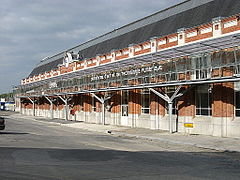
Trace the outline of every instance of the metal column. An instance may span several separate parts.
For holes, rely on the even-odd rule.
[[[18,99],[20,99],[19,103],[20,101],[20,114],[22,114],[22,102],[21,98]]]
[[[66,122],[68,119],[68,104],[67,99],[65,99],[59,95],[56,95],[64,102],[65,106],[65,113],[66,111],[65,117]]]
[[[105,107],[105,102],[111,98],[113,96],[105,97],[98,97],[95,93],[91,93],[93,97],[95,97],[102,105],[102,124],[105,125],[105,112],[106,108]]]
[[[46,96],[43,96],[49,101],[50,105],[51,117],[52,120],[54,118],[53,113],[53,103],[51,99]]]
[[[35,116],[35,104],[34,99],[32,100],[29,96],[28,98],[33,105],[33,116]]]
[[[166,94],[162,94],[154,89],[153,88],[149,88],[150,92],[151,91],[158,96],[164,100],[168,103],[168,107],[169,119],[169,132],[172,133],[173,133],[172,120],[172,112],[173,106],[172,108],[173,101],[174,99],[183,95],[182,93],[178,94],[178,93],[180,90],[182,86],[180,86],[175,90],[174,94],[170,97]]]
[[[153,88],[149,88],[150,92],[151,91],[158,96],[167,102],[168,104],[169,121],[169,132],[172,133],[173,133],[172,120],[172,112],[173,106],[172,108],[173,102],[173,100],[184,95],[184,94],[196,86],[191,86],[191,87],[179,93],[180,90],[182,86],[180,84],[171,97],[169,97],[166,93],[162,94],[154,89]]]

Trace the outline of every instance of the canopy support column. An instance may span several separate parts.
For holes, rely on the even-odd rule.
[[[169,132],[172,133],[173,133],[172,121],[172,117],[173,101],[177,98],[178,98],[182,96],[187,92],[193,88],[195,87],[195,85],[179,93],[179,92],[182,87],[182,85],[178,86],[177,88],[171,97],[170,97],[165,93],[163,94],[159,92],[152,88],[149,88],[150,92],[151,91],[159,97],[166,101],[168,104],[169,121]]]
[[[111,98],[113,96],[102,97],[98,97],[95,93],[91,93],[91,95],[99,101],[102,105],[102,116],[100,117],[102,117],[101,121],[102,119],[102,124],[105,125],[105,113],[106,107],[104,106],[106,106],[105,102]]]
[[[45,96],[44,97],[49,101],[50,105],[51,117],[52,120],[54,118],[53,113],[53,102],[49,97]]]
[[[22,102],[21,98],[19,98],[20,100],[19,99],[20,105],[20,114],[22,114],[22,104],[23,100]]]
[[[35,103],[33,98],[33,100],[29,97],[28,96],[29,101],[33,104],[33,116],[35,116]]]
[[[159,97],[166,101],[168,104],[169,121],[169,132],[172,133],[173,133],[172,120],[172,113],[173,105],[172,107],[173,103],[173,100],[178,97],[182,96],[184,94],[179,93],[178,95],[178,93],[180,90],[182,86],[178,86],[178,87],[175,91],[173,95],[170,98],[167,94],[163,94],[159,92],[152,88],[149,88],[150,92],[151,91]]]
[[[68,121],[68,108],[69,110],[68,105],[68,99],[66,98],[65,100],[62,96],[58,95],[57,96],[64,102],[65,106],[65,113],[66,111],[65,116],[65,120]]]

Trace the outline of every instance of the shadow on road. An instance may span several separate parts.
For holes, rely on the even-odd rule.
[[[17,135],[25,135],[30,133],[20,132],[7,132],[3,131],[2,133],[0,130],[0,135],[3,134]]]
[[[240,173],[239,169],[240,169],[239,159],[233,158],[227,154],[220,152],[169,152],[163,151],[141,152],[133,152],[113,150],[79,149],[41,148],[26,148],[0,147],[0,167],[1,171],[0,175],[0,179],[22,179],[28,180],[33,179],[37,180],[40,179],[50,180],[63,179],[80,180],[78,179],[89,180],[101,179],[112,180],[126,180],[179,179],[232,179],[239,179]],[[240,154],[234,154],[238,156]]]

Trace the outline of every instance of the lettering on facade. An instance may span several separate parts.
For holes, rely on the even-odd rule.
[[[105,80],[113,78],[116,78],[130,76],[136,76],[147,73],[152,73],[157,72],[162,70],[162,65],[154,65],[156,66],[152,66],[137,68],[129,70],[122,71],[116,72],[107,72],[103,74],[95,75],[91,77],[91,81]]]

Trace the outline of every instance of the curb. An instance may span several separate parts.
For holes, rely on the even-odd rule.
[[[129,134],[123,133],[113,132],[110,134],[115,135],[119,137],[122,136],[133,138],[146,140],[159,141],[168,143],[175,144],[185,145],[192,146],[200,148],[213,150],[227,152],[232,152],[232,153],[236,152],[240,152],[240,149],[239,151],[226,149],[224,148],[220,148],[206,145],[202,145],[193,143],[188,143],[180,141],[171,140],[163,138],[158,137],[160,138],[155,137],[136,135]]]
[[[9,117],[22,119],[26,119],[38,122],[48,124],[53,124],[60,125],[62,124],[57,122],[43,121],[30,117],[29,119],[29,116],[24,117],[18,116],[9,116]]]

